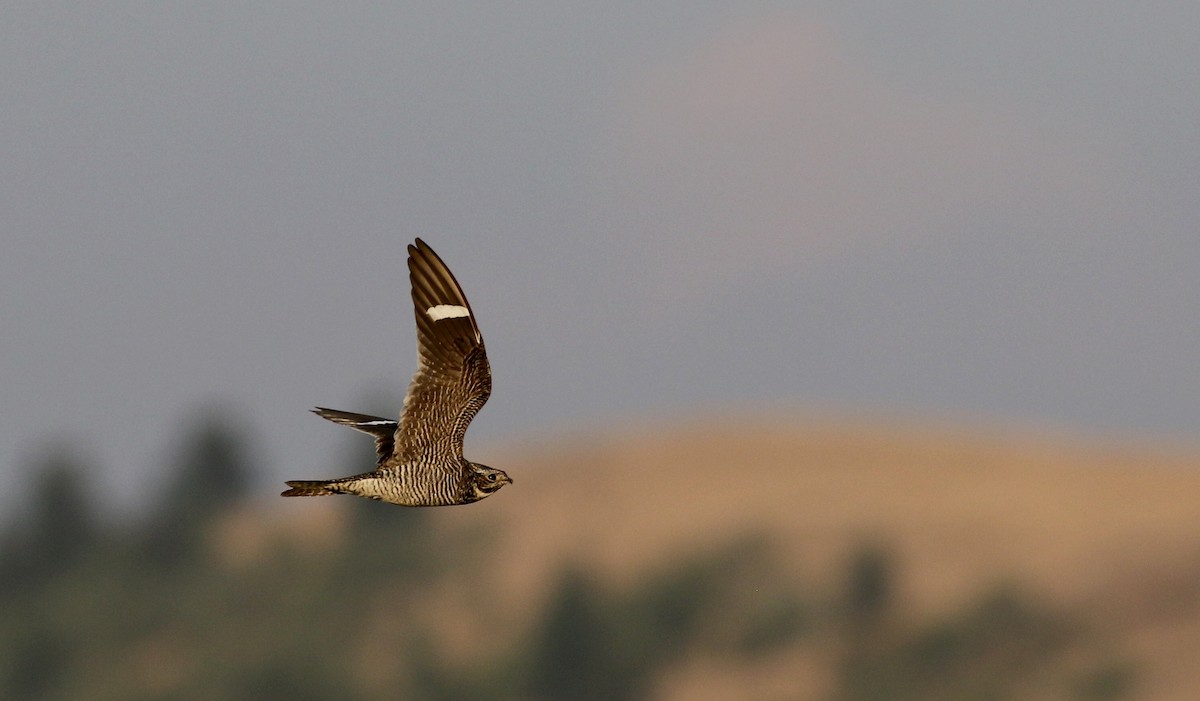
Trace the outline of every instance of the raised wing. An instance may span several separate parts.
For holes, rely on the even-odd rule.
[[[342,425],[347,426],[371,435],[375,438],[377,457],[377,464],[381,464],[394,453],[394,434],[399,422],[395,420],[320,407],[316,407],[312,412],[326,419]]]
[[[395,453],[405,460],[432,453],[461,458],[465,433],[469,424],[489,397],[491,390],[491,375],[483,340],[468,302],[452,273],[432,249],[418,238],[407,250],[417,332],[420,365],[409,386],[395,437]]]

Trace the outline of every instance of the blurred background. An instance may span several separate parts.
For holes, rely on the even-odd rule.
[[[972,6],[932,2],[349,3],[19,4],[5,7],[0,36],[0,697],[20,699],[1075,699],[1194,699],[1200,696],[1200,168],[1200,5],[1069,1]],[[515,485],[469,509],[407,510],[353,499],[278,500],[283,479],[348,475],[372,465],[370,441],[305,413],[313,404],[394,416],[417,361],[404,246],[419,235],[441,253],[466,290],[487,340],[496,390],[468,436],[467,456],[512,473]]]

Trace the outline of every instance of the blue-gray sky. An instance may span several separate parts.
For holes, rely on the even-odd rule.
[[[1082,2],[954,4],[936,2],[340,3],[23,3],[6,7],[0,34],[0,490],[12,493],[28,483],[23,469],[51,441],[74,441],[113,501],[149,482],[203,401],[230,407],[259,441],[263,479],[347,473],[358,466],[331,465],[345,436],[305,412],[312,404],[356,409],[366,395],[400,395],[416,364],[404,245],[419,235],[441,252],[467,290],[486,336],[496,378],[494,396],[474,425],[470,442],[523,438],[585,422],[762,403],[975,416],[1195,437],[1200,427],[1200,81],[1200,4]]]

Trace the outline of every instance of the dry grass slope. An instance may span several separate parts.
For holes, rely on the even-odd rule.
[[[1168,701],[1200,698],[1200,643],[1200,451],[1010,430],[981,431],[958,427],[827,421],[774,415],[703,420],[563,438],[550,444],[471,453],[481,460],[510,469],[517,483],[507,491],[474,507],[438,514],[447,528],[480,529],[498,519],[495,577],[514,617],[540,599],[552,571],[565,560],[586,562],[619,583],[663,558],[752,531],[768,532],[795,558],[791,565],[811,578],[838,571],[851,547],[868,539],[893,545],[903,564],[902,601],[914,611],[939,613],[1000,579],[1014,580],[1064,605],[1088,607],[1130,648],[1145,671],[1138,697]],[[683,698],[696,692],[685,684],[673,694],[669,683],[663,694]],[[819,661],[793,660],[777,665],[795,671],[795,664],[819,665]],[[721,689],[718,671],[708,688]],[[774,688],[759,676],[765,694]]]

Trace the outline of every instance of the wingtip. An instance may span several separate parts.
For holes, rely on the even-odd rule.
[[[409,271],[409,275],[410,285],[414,280],[415,266],[419,265],[419,261],[425,257],[426,251],[430,250],[426,244],[418,237],[414,243],[407,246],[407,264]]]

